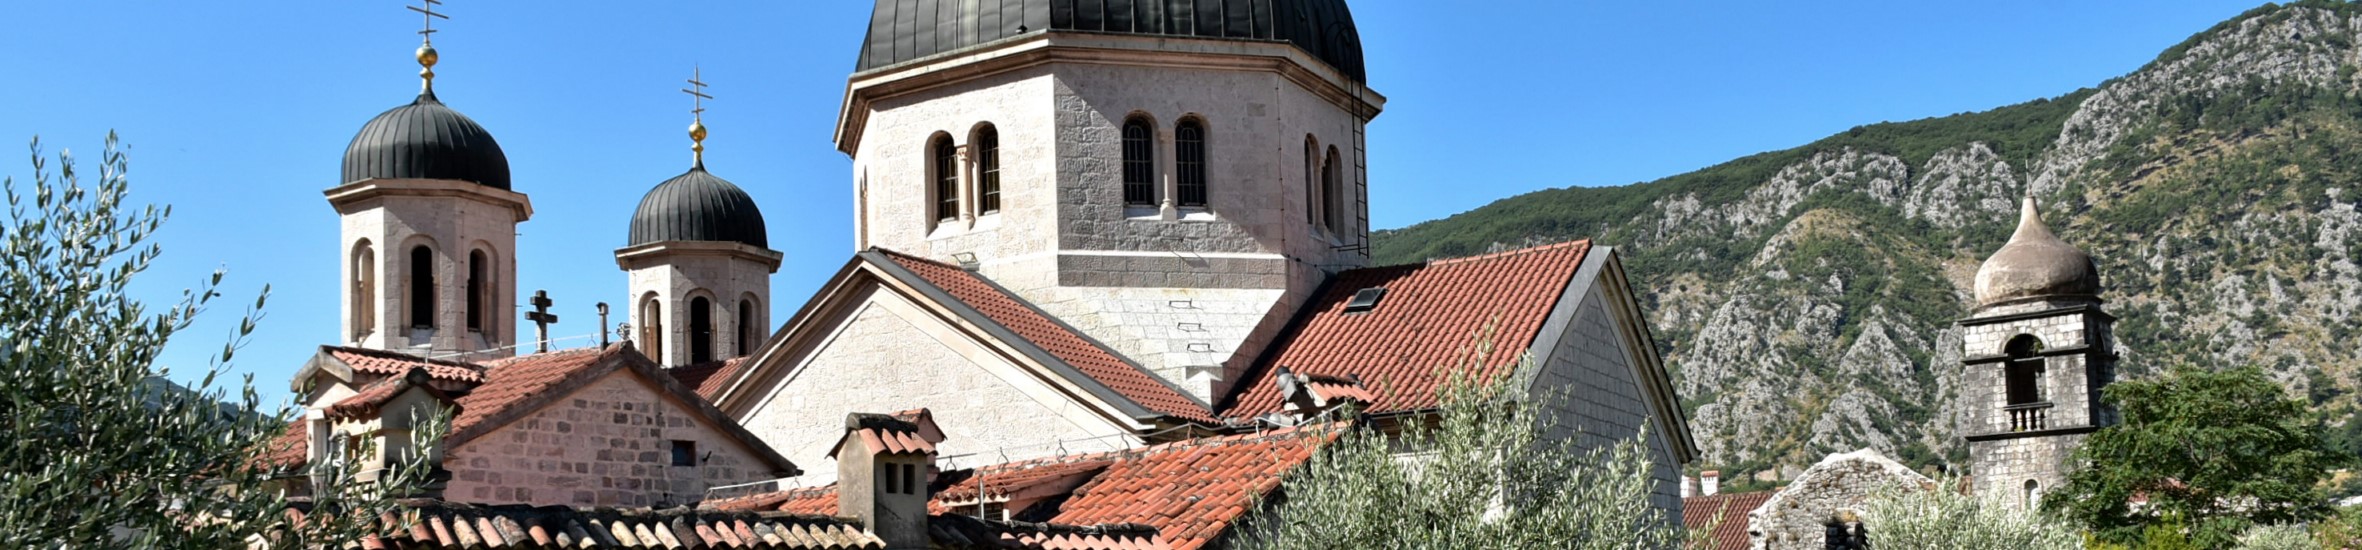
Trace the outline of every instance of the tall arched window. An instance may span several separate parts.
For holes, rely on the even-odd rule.
[[[2040,481],[2028,479],[2024,484],[2021,499],[2021,508],[2029,510],[2034,509],[2034,507],[2040,505]]]
[[[1155,206],[1154,187],[1153,130],[1145,119],[1136,117],[1126,121],[1123,130],[1122,142],[1123,164],[1123,195],[1125,206]]]
[[[738,310],[737,338],[735,356],[742,357],[751,355],[753,347],[760,336],[760,328],[756,320],[755,309],[756,307],[752,299],[741,299]]]
[[[436,328],[436,286],[434,278],[434,252],[426,245],[417,245],[411,251],[409,261],[409,285],[410,324],[416,328]]]
[[[690,364],[709,362],[713,360],[713,339],[714,335],[711,303],[706,297],[696,297],[691,300],[689,314]]]
[[[937,220],[947,220],[958,217],[959,203],[958,189],[959,173],[956,149],[950,136],[938,136],[930,147],[934,179],[933,183],[934,215]]]
[[[996,128],[988,124],[979,129],[972,145],[976,152],[978,175],[978,208],[979,214],[995,213],[1001,210],[1001,193],[1000,160],[998,153],[998,137]]]
[[[1303,184],[1306,219],[1308,225],[1316,225],[1320,223],[1321,197],[1318,190],[1320,185],[1320,155],[1317,139],[1307,134],[1304,152],[1305,169]]]
[[[357,342],[372,333],[375,327],[377,303],[376,294],[376,255],[372,244],[365,239],[354,246],[352,272],[352,303],[350,309],[353,316],[351,324],[353,330],[352,339]]]
[[[641,329],[640,343],[648,357],[655,359],[659,363],[664,363],[663,346],[664,328],[662,318],[662,305],[654,293],[649,293],[643,297],[640,310]]]
[[[1202,121],[1193,118],[1181,120],[1175,128],[1177,201],[1178,206],[1202,207],[1207,205],[1207,163],[1205,133]]]
[[[1336,147],[1332,146],[1328,149],[1322,170],[1322,205],[1324,213],[1323,220],[1324,225],[1331,233],[1341,233],[1344,225],[1343,219],[1344,203],[1342,188],[1343,179],[1340,154]]]
[[[2031,335],[2019,335],[2008,342],[2007,353],[2010,358],[2006,373],[2007,396],[2009,405],[2026,405],[2043,401],[2039,381],[2044,369],[2044,361],[2039,355],[2043,347],[2039,339]]]
[[[470,252],[466,294],[467,328],[471,331],[483,332],[487,330],[489,300],[486,294],[491,288],[487,278],[489,267],[485,252],[479,250]]]

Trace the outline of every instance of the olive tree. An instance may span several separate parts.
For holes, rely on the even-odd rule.
[[[151,266],[161,251],[152,241],[171,210],[128,204],[127,156],[110,133],[96,179],[86,181],[70,153],[60,154],[54,175],[34,140],[31,184],[22,186],[13,175],[0,180],[8,206],[0,225],[0,361],[8,374],[0,377],[0,518],[0,547],[225,548],[262,545],[307,547],[353,541],[372,528],[380,512],[423,480],[428,468],[405,463],[383,484],[344,483],[357,473],[360,464],[313,463],[311,472],[265,467],[258,458],[267,443],[287,429],[292,414],[283,406],[265,410],[249,376],[227,379],[233,357],[260,321],[268,287],[250,303],[234,333],[186,388],[167,381],[173,373],[156,362],[165,345],[218,299],[223,273],[218,271],[158,310],[130,297],[130,281]],[[291,490],[313,480],[328,481],[301,497]],[[430,435],[448,425],[445,418],[428,419]]]

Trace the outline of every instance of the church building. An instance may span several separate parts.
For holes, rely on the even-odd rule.
[[[658,507],[704,503],[681,522],[734,521],[744,512],[864,539],[851,547],[953,547],[959,532],[1029,540],[1088,535],[1151,547],[1222,547],[1228,528],[1328,437],[1315,423],[1348,403],[1386,430],[1435,410],[1437,389],[1457,371],[1513,380],[1557,417],[1557,437],[1594,449],[1646,433],[1661,510],[1680,518],[1679,471],[1698,454],[1618,248],[1586,239],[1406,265],[1371,266],[1366,128],[1387,101],[1369,85],[1357,28],[1344,0],[993,0],[973,3],[877,0],[839,111],[834,144],[852,159],[851,248],[791,251],[798,261],[838,263],[837,272],[786,320],[771,320],[770,275],[791,260],[770,242],[762,211],[746,191],[705,168],[702,115],[690,128],[695,154],[686,171],[649,189],[610,253],[626,274],[624,343],[548,352],[546,335],[518,344],[516,227],[531,218],[530,181],[512,188],[501,144],[434,94],[432,44],[418,51],[427,85],[417,99],[369,121],[347,149],[342,181],[326,193],[343,220],[344,326],[293,382],[311,406],[276,458],[287,465],[338,459],[339,441],[375,437],[440,459],[450,480],[424,514],[519,522],[519,509],[468,506]],[[408,441],[397,414],[422,407],[455,409],[459,425],[446,441]],[[1152,514],[1126,506],[1146,497],[1201,503],[1198,509]],[[842,512],[858,524],[791,518]],[[552,527],[587,518],[533,516]]]

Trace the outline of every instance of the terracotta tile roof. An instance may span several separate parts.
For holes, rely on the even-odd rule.
[[[356,372],[384,376],[398,376],[413,368],[425,368],[434,379],[470,383],[479,383],[484,381],[482,366],[465,362],[422,358],[393,351],[335,346],[322,346],[322,350],[350,367]]]
[[[1096,343],[1029,306],[1023,301],[975,274],[956,266],[877,249],[897,265],[913,273],[994,322],[1126,398],[1155,413],[1203,422],[1212,421],[1205,406]]]
[[[291,422],[281,434],[265,442],[261,451],[257,453],[254,464],[266,470],[278,471],[291,470],[303,467],[308,460],[308,431],[304,421],[299,419]]]
[[[1064,495],[1103,472],[1116,461],[1103,455],[1087,455],[1080,457],[1056,457],[944,472],[936,478],[940,488],[934,492],[932,505],[939,506],[955,503],[971,503],[981,500],[1005,500],[1016,494],[1044,488]]]
[[[916,423],[889,415],[854,413],[848,415],[846,423],[847,431],[833,447],[827,457],[835,459],[844,448],[846,442],[859,438],[871,452],[883,454],[922,454],[931,455],[936,453],[934,442],[925,437]]]
[[[388,514],[382,522],[388,533],[364,542],[363,547],[436,549],[523,548],[668,549],[681,548],[814,549],[883,549],[883,542],[857,525],[831,517],[772,513],[734,512],[682,508],[663,510],[580,509],[553,506],[535,507],[521,505],[481,506],[430,500],[407,500],[398,512]]]
[[[1261,433],[1199,439],[1133,449],[1044,459],[982,468],[989,477],[996,470],[1009,477],[1000,489],[1011,493],[1026,489],[1025,485],[1069,482],[1055,463],[1062,462],[1084,469],[1104,462],[1103,468],[1069,493],[1049,523],[1071,525],[1139,524],[1155,528],[1166,543],[1176,550],[1195,550],[1218,540],[1251,509],[1255,500],[1277,489],[1285,473],[1309,460],[1315,448],[1336,438],[1334,431],[1291,428]],[[825,486],[707,502],[707,506],[728,510],[769,510],[813,514],[836,514],[835,486]],[[973,500],[974,490],[958,491],[943,485],[930,503],[931,512],[949,512],[947,504]],[[972,474],[954,470],[939,477],[939,484],[950,485]],[[1026,469],[1043,469],[1035,474],[1011,475]]]
[[[506,416],[516,407],[536,405],[545,401],[537,398],[561,384],[575,379],[578,372],[587,370],[597,364],[605,351],[622,349],[619,345],[606,348],[586,348],[508,358],[486,363],[483,383],[456,401],[462,409],[450,426],[450,432],[455,438],[476,432],[486,420]],[[485,430],[494,426],[482,426]]]
[[[447,403],[453,401],[449,395],[433,387],[425,368],[414,368],[407,373],[396,376],[390,376],[364,387],[357,393],[327,407],[325,411],[330,418],[346,419],[375,417],[382,406],[395,397],[403,394],[412,388],[420,388],[436,399]]]
[[[990,521],[957,514],[933,514],[929,516],[928,529],[932,548],[960,549],[973,548],[1108,550],[1166,550],[1170,548],[1153,527],[1134,524],[1080,526],[1003,521]]]
[[[666,372],[710,402],[729,384],[736,378],[748,362],[748,356],[720,361],[716,361],[667,369]]]
[[[1322,295],[1311,301],[1257,366],[1241,380],[1220,416],[1247,417],[1282,411],[1283,397],[1272,379],[1278,366],[1315,377],[1359,377],[1376,396],[1371,412],[1425,409],[1435,405],[1435,390],[1448,379],[1441,372],[1450,367],[1473,366],[1485,377],[1517,364],[1591,250],[1591,241],[1583,240],[1475,257],[1347,271],[1333,278]],[[1388,290],[1371,311],[1348,313],[1345,308],[1359,290],[1382,287]],[[1485,335],[1490,334],[1490,353],[1477,353]]]
[[[1138,523],[1155,526],[1175,550],[1195,550],[1217,540],[1254,505],[1254,501],[1279,487],[1283,474],[1308,460],[1317,446],[1334,439],[1336,431],[1290,429],[1279,431],[1186,441],[1143,448],[1110,465],[1108,469],[1080,488],[1060,508],[1052,522],[1074,524]]]
[[[1749,514],[1774,495],[1773,490],[1743,493],[1728,493],[1683,499],[1683,525],[1685,529],[1704,529],[1712,525],[1713,530],[1701,539],[1692,541],[1688,550],[1747,550],[1751,544],[1748,533],[1750,525]]]

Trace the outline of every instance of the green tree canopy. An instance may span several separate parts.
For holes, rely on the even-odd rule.
[[[2101,540],[2136,543],[2145,527],[2174,521],[2187,526],[2192,541],[2203,547],[2228,547],[2239,533],[2253,525],[2294,523],[2324,517],[2332,511],[2320,484],[2334,468],[2352,461],[2326,445],[2318,417],[2259,369],[2251,367],[2218,372],[2178,369],[2158,379],[2118,382],[2106,388],[2104,398],[2122,413],[2122,423],[2096,431],[2073,458],[2083,466],[2070,474],[2065,485],[2044,498],[2044,507],[2088,526]]]

